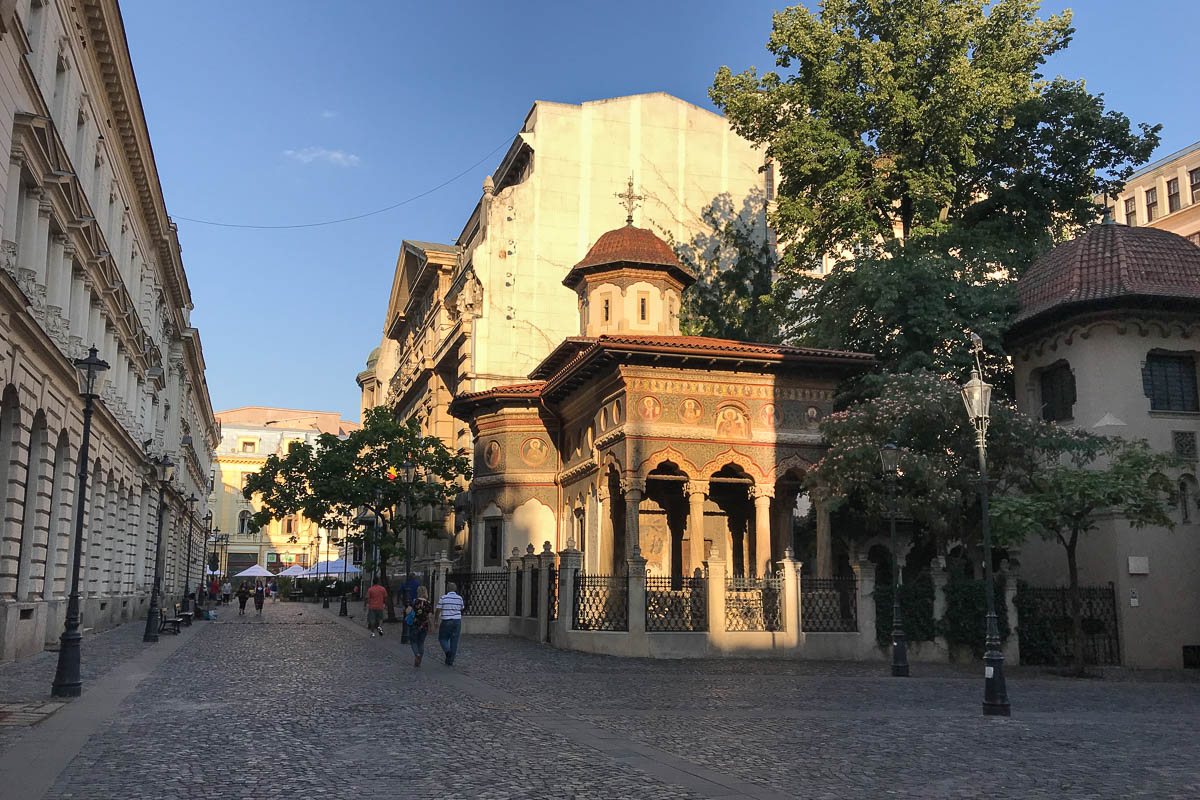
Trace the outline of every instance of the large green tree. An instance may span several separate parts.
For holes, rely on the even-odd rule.
[[[995,498],[991,514],[1000,539],[1017,542],[1031,535],[1057,542],[1064,548],[1067,564],[1074,667],[1082,673],[1084,666],[1084,636],[1077,553],[1082,537],[1096,529],[1101,518],[1115,516],[1137,529],[1153,526],[1175,528],[1169,510],[1176,497],[1173,484],[1164,474],[1178,465],[1173,454],[1153,451],[1146,442],[1092,435],[1067,440],[1064,447],[1031,453],[1035,463],[1019,477],[1012,491]]]
[[[383,585],[389,587],[387,566],[391,558],[404,556],[407,529],[404,508],[411,508],[415,514],[426,508],[444,508],[451,504],[471,475],[469,459],[450,451],[439,438],[421,435],[417,422],[398,423],[386,408],[378,407],[367,411],[362,428],[342,437],[323,433],[313,445],[293,442],[285,456],[271,455],[257,473],[249,475],[242,495],[248,500],[258,500],[261,509],[251,519],[254,528],[299,512],[328,529],[336,527],[347,529],[347,541],[364,543],[367,568],[377,568]],[[357,532],[349,523],[364,509],[368,509],[379,523]],[[417,522],[415,528],[424,534],[437,535],[436,525]],[[413,481],[405,481],[405,468],[410,463],[417,475]],[[390,590],[388,594],[389,619],[395,619]]]
[[[788,339],[821,346],[838,346],[857,338],[867,350],[894,345],[903,352],[883,365],[902,369],[916,349],[935,350],[963,317],[977,312],[986,322],[969,324],[983,335],[990,324],[1005,325],[1012,309],[1011,293],[1002,288],[1051,244],[1098,217],[1095,196],[1116,194],[1136,166],[1147,161],[1158,141],[1158,126],[1133,126],[1124,115],[1105,109],[1102,95],[1090,93],[1082,82],[1042,76],[1046,58],[1067,46],[1073,34],[1069,12],[1040,19],[1036,0],[825,0],[817,14],[799,6],[775,13],[768,48],[775,58],[775,71],[719,69],[709,94],[740,135],[763,147],[778,173],[777,206],[771,218],[784,244],[775,304],[786,312]],[[799,275],[823,253],[845,258],[824,283],[805,283]],[[935,290],[948,307],[933,308]],[[866,324],[872,336],[856,331]]]

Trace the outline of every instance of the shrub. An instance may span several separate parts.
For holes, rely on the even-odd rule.
[[[900,585],[900,600],[902,619],[906,641],[928,641],[933,639],[936,633],[936,625],[933,617],[934,595],[935,590],[930,574],[926,572],[913,581]],[[876,584],[873,596],[876,609],[876,638],[880,645],[890,645],[893,616],[893,596],[891,583]]]

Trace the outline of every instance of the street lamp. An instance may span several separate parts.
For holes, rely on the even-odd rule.
[[[900,450],[895,444],[887,443],[881,447],[879,451],[883,473],[888,489],[888,515],[890,526],[892,565],[893,621],[892,628],[892,657],[891,672],[894,677],[909,677],[909,666],[907,661],[906,640],[901,617],[901,608],[899,595],[901,583],[899,562],[896,539],[896,522],[898,514],[897,510],[896,493],[900,461]]]
[[[207,543],[211,540],[212,524],[213,515],[210,509],[203,518],[204,524],[204,531],[202,535],[201,558],[203,562],[203,555],[207,548]],[[200,582],[204,590],[198,594],[198,597],[207,597],[207,590],[209,583],[205,575],[205,571],[202,567],[199,571]]]
[[[194,516],[194,508],[198,498],[192,493],[185,501],[188,505],[188,547],[185,571],[185,585],[184,596],[182,602],[182,610],[186,612],[190,610],[190,573],[192,562],[192,542],[194,535],[194,528],[193,524]]]
[[[342,572],[342,590],[340,599],[339,616],[347,616],[348,614],[345,587],[347,580],[347,563],[350,556],[348,542],[346,536],[342,536],[340,540],[342,552],[342,561],[343,565]],[[341,530],[341,526],[337,525],[334,530]]]
[[[326,572],[325,577],[322,582],[322,608],[327,610],[330,606],[328,588],[328,580],[329,574],[328,570],[329,562],[329,533],[326,529],[325,534],[325,553],[326,557],[324,563]]]
[[[405,575],[402,585],[402,594],[406,595],[412,589],[409,585],[411,573],[412,527],[412,489],[416,471],[415,466],[411,460],[406,460],[402,465],[406,487],[405,511],[406,517],[406,536]],[[409,627],[406,623],[402,622],[401,644],[409,641]],[[403,596],[406,603],[411,601],[409,597]]]
[[[143,642],[158,642],[159,613],[161,582],[161,562],[162,534],[166,503],[165,494],[167,486],[174,476],[175,465],[165,454],[161,459],[155,461],[154,465],[160,488],[160,495],[158,510],[154,581],[152,589],[150,605],[148,609],[146,627],[143,638]]]
[[[986,602],[987,606],[985,651],[985,694],[982,708],[984,715],[1009,716],[1010,710],[1003,669],[1003,657],[995,608],[989,511],[989,492],[986,453],[986,437],[992,387],[981,379],[982,370],[979,355],[982,350],[982,341],[978,335],[971,334],[972,347],[976,365],[970,380],[962,388],[962,395],[968,416],[975,428],[979,465],[979,488],[981,500]]]
[[[60,637],[60,647],[56,672],[52,685],[52,695],[56,697],[76,697],[81,695],[80,655],[81,651],[79,579],[83,545],[84,509],[87,486],[90,433],[94,399],[100,396],[108,363],[98,358],[98,350],[94,346],[89,349],[87,358],[73,360],[78,372],[80,395],[84,400],[82,439],[80,447],[75,526],[74,555],[71,588],[68,603],[64,630]]]

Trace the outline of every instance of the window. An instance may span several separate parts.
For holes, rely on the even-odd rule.
[[[1175,455],[1182,460],[1197,461],[1197,437],[1195,431],[1172,431],[1173,450]]]
[[[1049,421],[1070,420],[1073,416],[1073,405],[1076,400],[1076,391],[1074,375],[1066,361],[1060,361],[1041,372],[1040,379],[1042,419]]]
[[[648,303],[649,297],[647,293],[643,292],[639,292],[638,298],[639,320],[643,322],[648,321]]]
[[[266,559],[267,563],[276,563],[279,559],[279,554],[274,552],[268,552]]]
[[[1149,354],[1143,369],[1143,392],[1151,400],[1151,410],[1193,412],[1200,411],[1200,404],[1197,399],[1197,386],[1195,362],[1192,355],[1166,354]]]
[[[485,524],[484,551],[484,566],[501,566],[502,540],[501,520],[487,520]]]
[[[602,321],[607,324],[610,320],[611,314],[611,303],[610,298],[606,297],[602,301]]]
[[[1200,168],[1189,171],[1191,202],[1194,203],[1200,200]]]
[[[775,198],[775,178],[773,164],[768,163],[765,167],[765,198],[769,201]]]
[[[1190,523],[1190,507],[1192,499],[1189,482],[1186,478],[1181,478],[1178,485],[1179,495],[1179,501],[1181,513],[1181,522],[1186,523]]]
[[[256,440],[242,440],[240,443],[240,448],[241,452],[251,454],[256,452],[257,448],[257,444]]]
[[[1131,226],[1137,226],[1136,203],[1136,199],[1131,197],[1125,201],[1125,224]]]
[[[1157,187],[1145,190],[1146,218],[1147,223],[1151,222],[1155,219],[1157,210]]]
[[[1179,193],[1179,182],[1177,178],[1167,180],[1168,214],[1177,211],[1181,208],[1181,201]]]
[[[283,531],[287,534],[294,534],[296,526],[295,523],[295,517],[290,517],[285,518],[284,523],[285,530]]]
[[[238,527],[237,532],[241,535],[248,535],[250,531],[249,527],[250,523],[251,513],[245,510],[240,512],[238,518]]]
[[[303,567],[309,567],[309,557],[308,553],[298,553],[295,557],[295,563]],[[357,564],[361,563],[361,557],[356,557],[353,563]],[[358,553],[357,549],[355,553]]]

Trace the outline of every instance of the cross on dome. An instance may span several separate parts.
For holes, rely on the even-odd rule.
[[[618,198],[627,211],[627,225],[633,225],[633,214],[634,210],[637,206],[637,201],[641,201],[645,199],[643,195],[634,193],[634,182],[632,174],[629,179],[626,192],[620,193],[614,193],[614,197]]]

